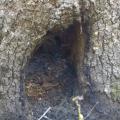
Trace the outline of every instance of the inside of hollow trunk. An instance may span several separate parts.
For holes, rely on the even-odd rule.
[[[43,40],[42,44],[38,45],[34,51],[31,59],[25,69],[25,73],[26,77],[25,82],[25,93],[28,99],[28,100],[33,101],[42,100],[46,100],[53,104],[58,104],[60,100],[64,97],[68,98],[74,95],[76,90],[77,86],[78,79],[76,69],[74,62],[75,56],[75,46],[77,41],[76,32],[76,26],[78,26],[78,24],[72,24],[74,25],[70,25],[67,29],[55,31],[48,31],[46,35],[43,39]]]

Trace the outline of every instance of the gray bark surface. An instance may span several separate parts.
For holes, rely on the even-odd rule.
[[[94,81],[96,88],[95,86],[95,91],[99,91],[103,93],[103,92],[107,94],[107,96],[108,96],[114,100],[120,101],[120,28],[119,30],[120,26],[120,1],[118,0],[96,0],[95,2],[94,0],[93,14],[91,14],[92,22],[92,28],[93,32],[91,38],[91,50],[88,54],[88,63],[90,66],[90,74],[92,81]]]
[[[73,4],[76,8],[73,1],[71,4],[71,1],[65,1],[69,3],[56,2],[51,0],[49,2],[47,1],[42,1],[26,0],[28,1],[20,0],[21,1],[15,0],[3,0],[1,1],[0,2],[0,120],[5,119],[4,116],[9,118],[10,120],[15,119],[23,119],[26,115],[25,109],[27,109],[22,99],[23,93],[22,89],[24,86],[24,82],[22,86],[21,83],[21,72],[22,70],[27,61],[29,60],[32,53],[37,44],[41,42],[41,38],[45,35],[48,30],[54,27],[57,29],[60,27],[67,27],[73,20],[72,14],[73,12]]]

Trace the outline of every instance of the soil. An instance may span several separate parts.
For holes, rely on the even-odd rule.
[[[49,118],[43,118],[40,120],[78,120],[77,108],[73,102],[72,100],[73,96],[76,96],[77,84],[77,77],[75,69],[70,58],[70,53],[67,51],[70,51],[70,44],[65,43],[61,43],[60,39],[56,36],[55,39],[56,40],[45,43],[36,51],[28,65],[25,70],[26,78],[25,82],[26,92],[27,99],[31,107],[32,112],[33,116],[33,120],[38,120],[49,107],[51,107],[51,110],[45,115]],[[120,120],[120,105],[119,103],[115,103],[109,100],[105,95],[98,93],[93,93],[89,92],[84,96],[84,100],[80,102],[81,106],[81,109],[82,113],[85,117],[85,120]],[[63,47],[63,46],[67,46],[68,48]]]

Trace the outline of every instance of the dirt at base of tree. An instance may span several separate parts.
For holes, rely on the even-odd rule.
[[[77,82],[77,77],[76,72],[72,63],[70,60],[70,56],[65,56],[61,47],[62,46],[57,46],[55,42],[52,47],[52,50],[47,49],[43,47],[40,48],[33,57],[28,65],[25,70],[26,72],[26,79],[25,84],[26,90],[25,90],[28,102],[29,102],[31,111],[32,111],[33,120],[38,120],[44,113],[51,106],[51,110],[45,115],[51,120],[78,120],[78,116],[77,109],[75,105],[72,100],[72,96],[76,96]],[[100,93],[87,93],[87,94],[82,102],[81,100],[81,110],[84,116],[85,116],[85,120],[120,120],[120,104],[114,103],[108,99],[105,95],[101,95]],[[99,103],[95,106],[94,105],[98,102]],[[93,106],[95,107],[92,111]],[[46,118],[41,119],[46,120]]]

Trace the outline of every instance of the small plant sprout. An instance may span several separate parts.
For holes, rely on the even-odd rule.
[[[78,114],[78,120],[84,120],[84,118],[81,112],[81,108],[80,101],[83,100],[83,96],[75,96],[77,97],[73,97],[72,101],[75,102],[76,106],[77,106]]]

